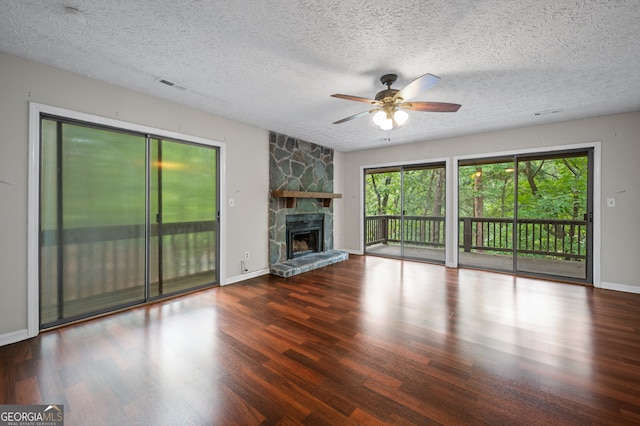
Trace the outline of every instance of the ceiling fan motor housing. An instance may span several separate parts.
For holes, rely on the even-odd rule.
[[[395,89],[386,89],[381,91],[376,94],[375,99],[377,101],[385,102],[385,98],[390,98],[392,99],[399,90]]]
[[[380,101],[386,103],[390,102],[395,95],[399,90],[395,89],[391,89],[391,85],[397,81],[398,76],[395,74],[384,74],[380,79],[381,83],[387,86],[387,89],[381,91],[376,94],[375,99],[376,101]]]

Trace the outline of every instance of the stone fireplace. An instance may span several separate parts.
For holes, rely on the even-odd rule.
[[[333,194],[333,150],[328,148],[272,132],[270,132],[270,161],[269,170],[270,174],[269,233],[269,259],[271,272],[283,276],[290,276],[300,272],[282,275],[280,266],[290,262],[301,264],[306,260],[329,253],[333,256],[333,207],[330,199],[323,199],[325,194]]]

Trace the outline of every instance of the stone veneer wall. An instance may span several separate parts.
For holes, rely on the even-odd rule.
[[[270,181],[269,190],[284,190],[314,192],[333,192],[333,150],[322,146],[289,137],[278,133],[270,132],[270,158],[269,171]],[[298,199],[296,208],[286,209],[284,198],[276,198],[270,195],[269,210],[269,257],[271,265],[287,261],[286,242],[286,224],[285,219],[287,214],[324,213],[324,251],[333,250],[333,207],[324,208],[321,202],[316,199]]]

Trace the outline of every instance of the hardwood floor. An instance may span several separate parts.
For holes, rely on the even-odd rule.
[[[455,424],[640,424],[640,296],[567,284],[383,258],[353,256],[347,261],[287,279],[265,276],[41,334],[38,338],[0,348],[0,404],[64,404],[66,425],[104,424],[214,425],[243,424],[392,424],[396,425]]]

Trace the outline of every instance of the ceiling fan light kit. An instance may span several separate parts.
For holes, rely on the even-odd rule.
[[[373,122],[383,130],[391,130],[401,126],[407,121],[409,114],[404,110],[409,110],[429,112],[455,112],[462,106],[458,104],[435,102],[406,102],[438,82],[440,78],[431,74],[426,74],[414,80],[402,89],[391,89],[391,85],[397,80],[397,74],[385,74],[379,80],[388,88],[377,93],[375,99],[371,99],[337,93],[330,96],[348,100],[368,103],[377,107],[337,121],[332,124],[339,124],[374,112]]]
[[[398,127],[403,125],[408,119],[408,115],[405,111],[401,110],[395,110],[395,112],[390,113],[383,110],[378,110],[373,116],[373,122],[383,130],[391,130]]]

